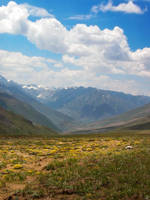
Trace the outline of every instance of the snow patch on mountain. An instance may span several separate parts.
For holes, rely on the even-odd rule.
[[[29,86],[25,85],[21,88],[27,89],[31,90],[29,89],[37,90],[38,88],[37,87],[30,85],[32,86]]]
[[[40,94],[36,97],[40,99],[41,98],[43,98],[43,96],[44,95]]]

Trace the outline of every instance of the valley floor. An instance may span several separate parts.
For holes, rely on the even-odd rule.
[[[0,141],[0,200],[30,200],[34,199],[57,200],[140,200],[150,200],[150,131],[127,131],[129,132],[98,134],[93,135],[71,136],[44,138],[39,137],[35,138],[20,137],[20,138],[5,137],[1,136]],[[132,149],[126,149],[128,145],[132,146]]]

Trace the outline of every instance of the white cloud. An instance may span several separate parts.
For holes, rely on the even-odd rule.
[[[142,14],[147,10],[143,10],[131,0],[130,0],[126,3],[120,3],[119,5],[115,6],[113,5],[111,0],[106,4],[103,4],[103,3],[99,5],[95,6],[92,7],[91,11],[95,13],[98,13],[99,11],[106,12],[108,11],[117,12],[131,13],[138,14]]]
[[[35,57],[37,56],[30,57],[26,56],[19,52],[11,52],[3,50],[0,50],[0,72],[3,73],[9,74],[10,77],[12,72],[16,73],[16,77],[17,76],[21,75],[17,73],[22,73],[22,74],[26,73],[30,73],[38,71],[48,70],[50,71],[53,69],[51,68],[61,64],[57,61],[52,59],[48,59],[43,57]]]
[[[39,20],[38,20],[35,22],[33,22],[29,21],[28,30],[26,36],[32,43],[36,44],[37,47],[41,49],[46,49],[57,53],[61,53],[65,51],[66,51],[67,47],[65,43],[65,40],[67,36],[67,31],[66,29],[57,19],[53,18],[43,18]]]
[[[29,15],[28,10],[23,7],[18,5],[14,2],[10,2],[7,6],[4,6],[0,7],[0,33],[4,33],[21,34],[25,34],[27,30],[28,26],[28,22],[27,19]]]
[[[23,4],[22,7],[27,9],[29,13],[30,16],[41,17],[53,17],[53,15],[47,12],[48,11],[44,9],[39,7],[28,5],[30,4]]]
[[[90,13],[91,14],[84,15],[84,14],[72,16],[67,19],[76,20],[88,20],[96,16],[96,14],[100,12],[100,11],[105,12],[109,11],[116,12],[122,12],[130,14],[132,13],[133,14],[142,14],[147,11],[147,8],[143,9],[138,6],[138,5],[133,2],[136,0],[127,0],[127,2],[125,3],[120,3],[119,5],[115,6],[113,5],[112,0],[109,0],[107,4],[101,3],[102,4],[92,6]],[[150,0],[144,0],[148,2],[149,1],[150,3]]]
[[[53,17],[53,15],[47,12],[48,11],[43,8],[41,8],[34,6],[32,6],[28,4],[22,4],[22,7],[27,9],[30,16],[41,17]]]

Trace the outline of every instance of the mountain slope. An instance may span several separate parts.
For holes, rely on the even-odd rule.
[[[50,90],[41,88],[28,86],[29,87],[24,88],[25,90],[38,99],[43,103],[48,106],[51,107],[78,120],[85,122],[95,121],[100,119],[104,119],[112,116],[120,114],[144,105],[145,104],[150,103],[150,97],[142,96],[135,96],[118,92],[101,90],[99,89],[88,87],[90,88],[79,87],[75,88],[61,89]]]
[[[19,136],[28,135],[56,135],[56,132],[49,128],[37,125],[34,125],[31,121],[27,120],[21,116],[14,114],[13,112],[7,111],[0,106],[0,135],[21,135]]]
[[[22,86],[12,81],[7,81],[4,77],[0,76],[0,90],[1,92],[5,92],[13,96],[19,100],[30,105],[31,106],[37,111],[39,112],[47,118],[60,130],[68,130],[73,125],[77,123],[70,117],[51,108],[44,105],[36,100],[28,93],[22,88]]]
[[[132,110],[121,115],[119,115],[115,117],[109,118],[106,120],[99,121],[82,126],[75,130],[78,132],[79,131],[98,132],[115,129],[117,128],[124,129],[142,130],[146,129],[150,129],[150,104],[145,105],[145,106]]]
[[[55,130],[58,130],[58,128],[47,118],[43,115],[37,111],[31,106],[30,105],[23,102],[6,93],[2,92],[0,92],[0,106],[7,110],[13,111],[13,112],[22,116],[36,124],[38,124],[51,128]]]

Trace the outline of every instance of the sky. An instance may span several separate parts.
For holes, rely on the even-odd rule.
[[[18,0],[14,1],[4,0],[0,0],[0,74],[8,79],[23,84],[35,84],[47,87],[71,87],[75,86],[94,87],[101,89],[120,91],[137,95],[146,95],[150,96],[150,0],[41,0]]]

